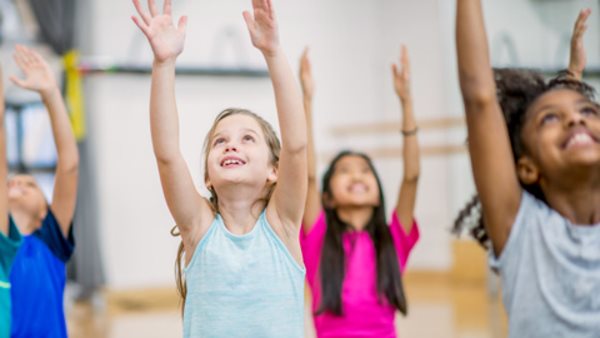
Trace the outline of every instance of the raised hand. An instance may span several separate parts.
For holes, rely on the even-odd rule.
[[[309,49],[306,47],[301,57],[300,64],[299,76],[300,76],[302,90],[305,98],[308,99],[312,99],[314,91],[314,83],[311,68],[311,64],[308,55]]]
[[[569,70],[576,79],[581,79],[586,65],[586,56],[583,38],[584,34],[588,27],[586,22],[591,13],[591,9],[588,8],[581,11],[576,21],[573,31],[571,43]]]
[[[57,87],[57,83],[55,79],[52,71],[44,59],[35,51],[22,45],[17,45],[14,54],[14,58],[18,66],[24,74],[25,78],[21,79],[15,76],[11,76],[10,80],[18,86],[30,90],[36,91],[42,94],[50,91]]]
[[[173,25],[171,0],[165,0],[162,14],[159,13],[154,0],[148,0],[149,13],[143,10],[139,0],[133,0],[133,3],[140,17],[132,16],[134,22],[142,31],[147,38],[151,46],[154,56],[156,62],[174,61],[183,50],[187,23],[187,17],[183,16],[179,19],[177,27]]]
[[[274,56],[279,48],[279,42],[278,27],[271,0],[252,0],[253,10],[253,15],[248,11],[242,12],[247,25],[253,45],[258,49],[266,56]]]
[[[403,101],[409,100],[411,96],[410,85],[410,63],[408,53],[406,46],[402,45],[401,49],[401,53],[400,62],[399,66],[395,64],[392,64],[392,70],[394,82],[395,91],[399,98]]]

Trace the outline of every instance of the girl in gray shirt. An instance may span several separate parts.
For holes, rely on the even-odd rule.
[[[509,315],[509,337],[600,337],[600,109],[593,97],[593,89],[580,80],[585,60],[581,40],[589,10],[582,11],[575,27],[571,64],[568,72],[547,82],[537,72],[508,69],[493,71],[491,67],[480,0],[457,0],[456,32],[460,83],[466,112],[471,160],[478,196],[459,217],[457,228],[461,228],[465,220],[475,218],[478,224],[472,231],[473,235],[493,251],[492,262],[502,277],[504,304]],[[481,214],[471,217],[479,205]]]

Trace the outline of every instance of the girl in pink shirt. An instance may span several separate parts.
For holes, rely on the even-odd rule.
[[[394,321],[396,309],[406,316],[407,303],[402,284],[402,275],[410,252],[419,238],[419,231],[413,216],[419,172],[419,148],[416,135],[418,130],[413,114],[409,83],[409,63],[406,48],[402,47],[401,67],[392,66],[395,90],[401,102],[403,114],[402,131],[404,138],[403,156],[404,162],[404,175],[397,202],[390,224],[386,223],[383,192],[379,178],[369,157],[362,153],[346,151],[340,153],[334,158],[324,176],[322,183],[323,193],[319,193],[316,181],[316,170],[314,146],[312,138],[312,104],[313,82],[306,50],[302,56],[300,74],[304,97],[304,103],[309,132],[309,150],[308,170],[309,187],[303,220],[302,250],[307,272],[307,280],[313,295],[313,313],[315,326],[318,337],[375,337],[379,338],[396,337]]]

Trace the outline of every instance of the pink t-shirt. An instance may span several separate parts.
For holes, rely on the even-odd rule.
[[[342,306],[343,316],[337,316],[327,312],[319,315],[314,315],[314,321],[317,334],[319,338],[342,337],[346,338],[355,337],[392,338],[396,337],[394,322],[395,308],[387,303],[384,295],[383,302],[378,298],[377,290],[376,254],[374,245],[367,231],[343,233],[343,243],[346,261],[346,266],[342,292]],[[326,231],[326,215],[322,211],[309,235],[301,234],[301,241],[303,256],[306,268],[306,277],[312,291],[313,299],[313,314],[318,309],[321,301],[319,266],[322,249]],[[410,233],[406,234],[395,212],[393,213],[390,228],[399,263],[400,271],[403,272],[410,252],[419,238],[419,231],[415,221]]]

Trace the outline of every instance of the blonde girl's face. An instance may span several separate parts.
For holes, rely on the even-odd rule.
[[[375,175],[367,162],[363,157],[356,155],[349,155],[340,159],[335,165],[334,171],[330,181],[330,188],[332,194],[331,201],[332,207],[336,208],[343,207],[363,207],[368,206],[375,207],[380,204],[379,191]]]
[[[566,89],[551,91],[541,96],[528,110],[522,136],[525,147],[537,166],[542,176],[553,177],[558,177],[573,168],[600,165],[600,110],[597,104],[575,91]]]
[[[265,139],[263,131],[259,124],[253,117],[241,114],[234,114],[225,118],[218,123],[208,144],[209,150],[207,161],[207,187],[217,189],[222,185],[233,184],[254,184],[262,188],[268,183],[274,183],[277,178],[276,168],[273,166],[269,148]]]
[[[17,208],[25,211],[29,213],[33,216],[37,216],[44,213],[47,204],[43,193],[32,176],[28,175],[23,175],[16,175],[9,179],[8,184],[8,193],[9,207],[10,209]]]

